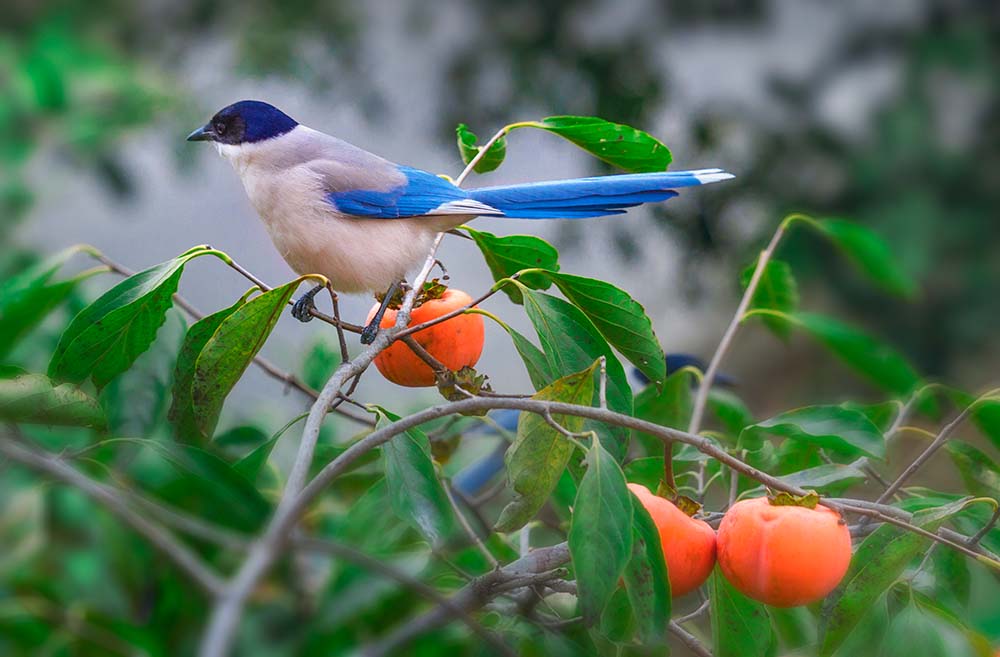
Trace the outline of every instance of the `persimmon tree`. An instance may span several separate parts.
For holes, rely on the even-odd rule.
[[[970,392],[924,379],[898,351],[851,324],[804,309],[791,266],[779,258],[789,230],[811,231],[827,239],[884,294],[911,297],[918,288],[893,261],[891,247],[859,223],[794,214],[787,217],[740,278],[743,297],[707,367],[668,371],[663,348],[644,309],[625,289],[560,268],[558,250],[538,237],[459,229],[478,246],[496,284],[432,320],[411,324],[411,314],[443,281],[430,279],[439,240],[373,344],[362,348],[352,336],[362,329],[335,311],[312,310],[339,351],[339,365],[323,370],[332,354],[311,351],[301,374],[277,366],[259,353],[306,277],[271,287],[225,252],[203,245],[134,274],[89,245],[72,248],[28,267],[0,284],[0,404],[3,507],[0,522],[0,651],[4,654],[130,655],[401,654],[632,654],[767,655],[897,654],[919,634],[925,654],[988,655],[991,627],[981,619],[998,600],[1000,467],[988,450],[1000,449],[1000,391]],[[853,537],[848,573],[824,600],[796,608],[776,608],[747,597],[716,568],[695,594],[672,596],[667,553],[687,540],[683,512],[715,528],[737,501],[767,495],[774,505],[824,506]],[[715,386],[737,332],[764,330],[784,341],[802,333],[880,391],[863,400],[814,404],[763,417],[739,398],[739,389]],[[508,125],[482,146],[465,125],[456,132],[466,168],[454,183],[502,165],[510,132],[523,127],[551,132],[625,171],[664,170],[672,159],[666,145],[634,128],[587,117],[554,117]],[[503,327],[513,348],[523,361],[533,390],[508,390],[472,368],[450,371],[413,336],[466,314],[479,314]],[[434,372],[441,399],[423,409],[356,397],[357,384],[381,353],[405,345]],[[229,393],[252,366],[304,397],[308,410],[275,426],[217,427]],[[248,280],[248,293],[205,315],[177,294],[188,262],[211,256]],[[483,454],[483,440],[508,440],[501,483],[473,496],[453,485],[456,472]],[[803,559],[795,577],[828,566],[813,562],[808,531],[782,532],[782,557]],[[962,484],[938,489],[922,478],[931,459],[950,459]],[[88,304],[79,284],[106,271],[125,277]],[[494,410],[519,411],[515,433],[496,426]],[[524,336],[503,320],[524,312],[536,335]],[[627,484],[670,500],[661,515],[661,501],[636,498]],[[69,277],[60,272],[86,257],[98,264]],[[635,368],[648,385],[634,390],[625,367]]]

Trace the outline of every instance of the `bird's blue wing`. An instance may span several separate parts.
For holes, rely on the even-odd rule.
[[[405,178],[404,182],[385,191],[366,189],[343,190],[329,192],[326,198],[339,212],[363,218],[388,219],[428,216],[455,215],[500,215],[499,211],[470,198],[467,192],[439,176],[411,167],[399,166],[398,171]]]

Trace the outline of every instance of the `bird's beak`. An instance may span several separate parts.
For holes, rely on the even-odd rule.
[[[187,141],[213,141],[216,136],[211,126],[207,124],[204,126],[200,127],[187,136]]]

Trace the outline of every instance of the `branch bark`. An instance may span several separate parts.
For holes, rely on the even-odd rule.
[[[276,559],[298,517],[297,509],[302,508],[300,500],[312,462],[322,423],[346,383],[363,372],[371,363],[375,356],[387,347],[408,324],[415,300],[434,264],[436,251],[443,237],[442,233],[437,235],[423,267],[405,296],[394,326],[380,331],[373,342],[355,358],[340,365],[320,392],[307,417],[299,447],[277,509],[261,537],[253,543],[245,559],[214,605],[199,651],[200,657],[224,657],[229,653],[244,605],[257,583]]]
[[[220,577],[194,552],[163,527],[153,522],[130,506],[115,488],[95,481],[58,457],[26,444],[5,438],[0,440],[0,453],[11,460],[62,483],[73,487],[108,509],[144,538],[203,590],[212,595],[220,593],[225,587]]]
[[[468,613],[481,608],[499,594],[536,583],[559,576],[555,569],[569,561],[570,555],[567,542],[553,546],[537,549],[508,565],[476,578],[452,596],[448,607],[439,607],[411,620],[388,636],[364,650],[362,654],[366,657],[383,657],[390,654],[395,654],[410,641],[421,634],[446,624],[454,618],[456,608]]]

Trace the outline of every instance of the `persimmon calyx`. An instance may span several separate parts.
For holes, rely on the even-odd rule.
[[[415,298],[413,307],[416,308],[427,302],[441,298],[449,288],[440,278],[435,278],[424,283],[420,292]],[[402,286],[396,290],[387,307],[394,310],[399,310],[402,305],[406,291],[405,287]],[[385,293],[378,293],[374,296],[380,304],[385,297]]]
[[[663,480],[659,481],[655,495],[671,502],[680,510],[688,516],[692,517],[702,510],[702,505],[692,498],[681,494],[673,487]]]
[[[807,491],[805,495],[799,496],[787,492],[781,491],[776,492],[768,489],[767,497],[771,505],[776,506],[797,506],[811,509],[815,509],[820,500],[819,494],[815,491]]]
[[[436,384],[442,396],[449,401],[458,401],[466,399],[471,395],[478,396],[483,392],[493,392],[487,375],[478,373],[473,367],[465,366],[456,371],[441,372],[436,375]],[[486,409],[482,411],[476,411],[469,414],[482,416],[486,415]]]

